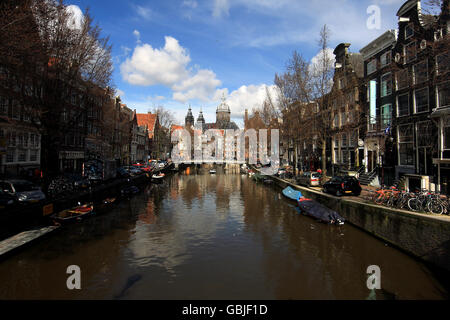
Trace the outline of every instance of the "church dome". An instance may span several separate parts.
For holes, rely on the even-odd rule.
[[[221,103],[217,108],[216,112],[225,112],[230,113],[230,108],[229,106],[226,102],[226,100],[224,94],[222,96],[222,101]]]

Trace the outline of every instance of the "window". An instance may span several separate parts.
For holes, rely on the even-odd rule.
[[[23,147],[23,143],[24,139],[23,138],[23,134],[21,133],[19,133],[17,137],[18,139],[18,147]]]
[[[404,69],[396,73],[397,90],[400,90],[405,88],[408,87],[409,83],[408,74],[408,69]]]
[[[433,124],[429,119],[428,121],[424,121],[416,123],[417,146],[420,147],[427,147],[432,145],[434,140],[432,137],[433,128]]]
[[[12,147],[15,147],[16,145],[16,132],[9,132],[8,135],[8,145]]]
[[[4,97],[0,96],[0,115],[7,115],[8,113],[8,99]]]
[[[424,61],[414,65],[413,69],[414,77],[414,84],[419,84],[428,80],[428,69],[427,60]]]
[[[382,127],[383,129],[389,126],[390,126],[392,118],[392,105],[390,104],[386,104],[381,107],[381,121]]]
[[[414,98],[415,112],[417,113],[424,112],[429,110],[429,94],[428,87],[420,89],[414,91]]]
[[[24,147],[28,147],[28,133],[24,133],[23,136],[23,145]]]
[[[390,64],[391,62],[391,52],[389,51],[381,55],[380,60],[381,66],[385,66]]]
[[[414,41],[404,46],[404,56],[406,57],[405,62],[406,63],[408,63],[416,59],[416,41]]]
[[[436,71],[438,75],[442,75],[446,73],[450,70],[450,53],[448,52],[446,52],[436,56]]]
[[[437,85],[437,97],[438,101],[437,106],[439,107],[450,106],[450,81],[448,81]]]
[[[377,67],[377,61],[378,60],[375,59],[371,60],[371,61],[367,63],[367,75],[368,75],[376,71]]]
[[[387,73],[381,77],[381,97],[383,97],[392,94],[392,77],[391,73]]]
[[[442,29],[438,29],[438,30],[434,32],[434,40],[437,41],[441,40],[443,37],[443,31]]]
[[[15,150],[13,149],[8,149],[7,151],[6,158],[6,162],[9,163],[14,162]]]
[[[409,94],[407,93],[408,94],[399,95],[397,98],[397,116],[399,117],[409,115]]]
[[[334,126],[336,129],[339,125],[339,115],[337,114],[335,114],[334,119]]]
[[[20,152],[19,150],[18,157],[18,162],[25,162],[26,160],[26,155],[25,151],[21,150]]]
[[[413,26],[412,24],[409,24],[405,26],[405,39],[407,39],[413,36],[414,35],[414,31]]]
[[[414,159],[413,154],[414,156],[413,143],[413,124],[408,124],[406,125],[402,125],[398,126],[398,134],[399,156],[399,165],[414,165]]]
[[[344,132],[341,137],[342,145],[340,145],[344,148],[348,147],[347,146],[347,136]]]
[[[30,153],[30,161],[37,161],[37,151],[35,150],[31,150]]]
[[[450,116],[446,116],[448,117],[444,118],[443,129],[443,149],[446,150],[450,150]]]
[[[20,118],[20,106],[18,101],[17,100],[13,100],[11,114],[11,118],[17,120],[21,119]]]

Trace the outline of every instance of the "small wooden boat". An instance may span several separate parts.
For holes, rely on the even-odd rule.
[[[107,211],[110,210],[113,204],[116,203],[117,198],[106,198],[99,204],[95,207],[97,213],[102,213]]]
[[[165,176],[165,174],[160,172],[161,173],[155,174],[153,174],[152,177],[153,180],[158,180],[156,181],[162,180]]]
[[[289,186],[282,191],[283,195],[292,200],[296,201],[301,212],[318,220],[326,223],[338,225],[343,225],[345,220],[344,218],[340,216],[337,212],[330,209],[314,200],[304,197],[301,192],[292,188]]]
[[[68,209],[59,212],[51,216],[51,217],[55,222],[62,223],[67,223],[77,221],[79,221],[87,216],[93,214],[94,210],[92,202],[90,202],[83,205],[81,205]]]

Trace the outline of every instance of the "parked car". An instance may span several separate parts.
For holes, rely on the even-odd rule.
[[[17,204],[17,202],[16,198],[12,195],[3,191],[4,190],[0,190],[0,210],[7,209],[8,209],[12,207]]]
[[[45,195],[42,191],[41,188],[26,180],[4,180],[0,182],[0,189],[4,192],[14,197],[18,203],[33,203],[42,201],[46,199]]]
[[[297,178],[297,183],[301,185],[310,186],[308,187],[315,186],[320,186],[320,174],[317,172],[304,172],[303,174],[298,177]]]
[[[347,194],[352,194],[356,196],[360,195],[362,189],[359,182],[355,177],[351,176],[334,176],[330,181],[326,182],[323,186],[323,192],[335,194],[337,196],[341,196]]]

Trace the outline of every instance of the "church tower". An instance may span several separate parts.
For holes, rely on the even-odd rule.
[[[221,104],[217,107],[216,112],[216,123],[220,123],[222,124],[229,123],[230,121],[230,117],[231,111],[230,113],[230,108],[226,103],[224,93],[222,96],[222,100]]]
[[[192,113],[190,105],[188,111],[186,118],[185,116],[185,127],[187,128],[191,128],[189,127],[194,126],[194,118],[192,114]]]
[[[197,128],[203,131],[205,127],[205,120],[203,116],[202,110],[201,109],[199,115],[197,119],[196,128]]]

